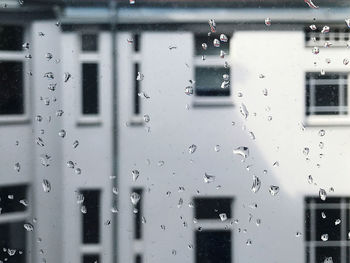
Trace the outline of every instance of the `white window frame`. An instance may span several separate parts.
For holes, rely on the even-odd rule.
[[[348,105],[346,106],[347,108],[348,113],[346,114],[332,115],[306,115],[307,110],[306,99],[306,88],[307,84],[306,79],[306,74],[309,73],[320,73],[314,70],[316,69],[309,69],[311,70],[306,70],[304,73],[304,108],[305,124],[308,126],[345,126],[350,125],[350,92],[349,88],[350,82],[350,75],[348,71],[344,71],[344,69],[339,70],[337,69],[333,69],[327,70],[326,68],[326,74],[329,73],[333,73],[346,74],[349,76],[348,77],[346,81],[348,91],[347,92],[347,97],[346,97]],[[310,90],[310,97],[311,95],[311,88]]]
[[[313,200],[305,204],[306,208],[310,210],[310,241],[305,241],[306,253],[309,253],[309,262],[305,263],[316,263],[316,256],[315,247],[340,247],[341,259],[341,263],[346,263],[346,248],[350,249],[350,240],[329,241],[325,242],[320,239],[321,238],[316,236],[316,225],[313,220],[318,220],[315,213],[316,209],[331,209],[340,210],[340,216],[341,222],[340,226],[341,230],[341,235],[347,237],[348,232],[346,227],[347,223],[345,219],[350,219],[350,215],[346,215],[346,209],[350,209],[350,203],[346,203],[346,198],[342,197],[340,203],[335,204],[335,203],[331,204],[327,203],[317,203],[313,202]],[[317,199],[318,197],[312,198]]]
[[[197,67],[201,67],[206,68],[213,67],[220,68],[224,67],[226,61],[228,63],[230,72],[230,96],[196,96],[195,91],[196,87],[196,83],[193,84],[194,92],[192,96],[192,107],[212,107],[233,106],[234,104],[232,84],[233,82],[232,75],[233,71],[231,67],[233,39],[233,33],[231,33],[229,40],[230,41],[229,46],[229,54],[226,54],[224,58],[220,58],[219,54],[221,50],[219,46],[217,49],[218,53],[217,55],[206,55],[203,49],[203,55],[205,56],[205,60],[202,59],[202,55],[197,55],[195,49],[193,52],[194,56],[192,66],[193,64],[193,74],[192,79],[195,80],[195,71]],[[196,43],[196,34],[193,34],[193,43]],[[212,45],[212,43],[208,43],[208,45]]]
[[[23,114],[0,114],[0,124],[8,124],[25,123],[30,121],[30,113],[29,115],[30,107],[30,96],[29,87],[32,81],[30,76],[27,75],[30,70],[30,59],[26,59],[24,55],[31,54],[31,48],[29,51],[23,50],[13,51],[0,50],[0,61],[4,61],[23,62],[23,88],[22,86],[23,92]],[[22,24],[18,23],[5,23],[1,25],[8,26],[21,26],[23,29],[23,41],[31,43],[30,38],[28,27]],[[20,43],[21,45],[24,43]]]
[[[78,57],[78,63],[79,67],[77,71],[77,78],[79,85],[76,96],[77,97],[78,107],[76,107],[76,116],[78,116],[77,121],[78,125],[100,125],[102,122],[102,104],[101,81],[100,77],[101,75],[101,70],[102,50],[103,45],[102,36],[98,30],[93,30],[91,31],[84,31],[77,34],[78,39],[77,43],[78,45],[77,51],[79,52]],[[82,68],[83,63],[96,63],[98,68],[97,83],[98,105],[98,114],[82,114],[83,100],[83,93]],[[96,34],[98,43],[97,44],[97,51],[82,51],[82,34]]]

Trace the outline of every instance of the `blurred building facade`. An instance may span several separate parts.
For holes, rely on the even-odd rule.
[[[131,2],[61,1],[31,1],[23,2],[8,1],[1,3],[0,50],[0,127],[2,154],[0,159],[2,171],[0,191],[1,203],[0,226],[1,260],[11,262],[179,262],[249,262],[260,261],[321,262],[330,257],[336,262],[349,262],[350,207],[348,181],[349,132],[348,51],[350,32],[345,20],[349,10],[347,1],[318,1],[319,9],[311,9],[302,1],[141,1]],[[209,19],[216,20],[216,31],[210,34]],[[222,89],[223,75],[229,75],[229,80]]]

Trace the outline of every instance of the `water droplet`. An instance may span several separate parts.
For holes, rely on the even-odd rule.
[[[194,91],[193,87],[191,86],[187,86],[185,89],[185,94],[188,95],[193,95]]]
[[[259,226],[260,226],[261,223],[261,219],[256,219],[256,225]]]
[[[221,34],[220,37],[220,41],[225,42],[229,41],[228,40],[228,38],[225,34]]]
[[[22,48],[25,49],[29,49],[30,45],[28,42],[26,42],[22,44]]]
[[[136,182],[137,178],[138,180],[139,174],[140,174],[138,170],[134,169],[136,170],[132,170],[132,178],[133,182]]]
[[[335,221],[335,225],[339,225],[341,223],[341,219],[336,219]]]
[[[220,150],[220,145],[216,145],[214,148],[214,150],[215,152],[219,152]]]
[[[324,263],[333,263],[333,261],[332,257],[326,257],[323,262]]]
[[[197,147],[195,144],[191,144],[193,145],[189,146],[188,151],[191,155],[192,154],[196,151]]]
[[[67,163],[67,167],[70,168],[74,169],[75,166],[73,161],[68,161]]]
[[[220,41],[218,39],[214,39],[213,42],[214,47],[220,47]]]
[[[323,137],[325,134],[326,133],[325,130],[321,129],[318,134],[319,134],[319,136]]]
[[[220,50],[220,56],[219,54],[220,58],[224,58],[226,54],[223,50]]]
[[[266,18],[265,21],[265,25],[267,26],[271,26],[271,19],[270,18]]]
[[[81,170],[80,168],[76,168],[75,170],[75,174],[78,175],[80,175],[82,171]]]
[[[37,137],[36,140],[36,144],[42,147],[44,147],[44,143],[42,139],[43,138]]]
[[[81,213],[86,214],[87,213],[87,209],[85,205],[82,205],[80,209]]]
[[[255,134],[251,131],[250,130],[249,134],[252,140],[255,140],[256,139]]]
[[[47,179],[43,179],[42,185],[44,192],[49,193],[51,190],[51,184]]]
[[[313,179],[312,175],[308,175],[308,182],[309,184],[313,184]]]
[[[303,150],[303,153],[306,157],[309,153],[309,148],[307,147],[306,146]]]
[[[251,246],[252,244],[252,240],[248,239],[246,242],[246,244],[247,246]]]
[[[202,46],[203,50],[207,50],[207,44],[206,43],[202,43]]]
[[[111,212],[114,213],[118,213],[119,211],[117,207],[115,206],[114,205],[111,209]]]
[[[319,47],[313,47],[312,52],[312,53],[316,55],[319,54]]]
[[[207,174],[206,172],[203,177],[205,183],[211,183],[215,181],[215,176]]]
[[[138,72],[136,80],[138,81],[142,81],[144,79],[144,75],[140,72]]]
[[[26,59],[31,59],[32,57],[32,55],[30,54],[28,54],[26,55],[25,56]]]
[[[181,208],[183,204],[183,200],[184,199],[180,198],[177,205],[178,208]]]
[[[332,44],[330,41],[326,41],[324,44],[324,47],[327,48],[333,45]],[[328,64],[332,61],[329,59],[330,58],[326,59],[326,63]]]
[[[59,131],[58,135],[63,138],[66,136],[66,131],[62,129],[62,130]]]
[[[240,112],[242,116],[246,119],[247,119],[247,118],[249,114],[249,113],[245,105],[242,103],[240,107]]]
[[[209,23],[210,28],[211,32],[215,33],[216,31],[216,24],[214,19],[209,19],[208,23]]]
[[[144,118],[144,122],[146,123],[150,122],[150,116],[146,114],[142,117]]]
[[[327,241],[329,236],[327,235],[329,234],[322,234],[321,237],[322,242],[323,241]]]
[[[165,162],[163,161],[158,161],[158,164],[156,164],[160,167],[164,166]]]
[[[50,79],[54,79],[54,74],[51,72],[46,72],[44,75],[44,77]]]
[[[330,31],[330,27],[325,25],[322,29],[321,32],[323,34],[325,34],[329,32]]]
[[[24,226],[25,230],[29,232],[33,231],[34,229],[33,225],[29,223],[25,223]]]
[[[77,140],[76,139],[73,143],[73,148],[77,148],[79,144],[79,141]]]
[[[279,167],[279,162],[277,161],[273,163],[273,167]]]
[[[315,31],[317,29],[316,25],[313,24],[308,27],[313,31]]]
[[[45,57],[47,60],[51,60],[53,57],[52,53],[47,53],[46,52]]]
[[[141,198],[139,194],[135,192],[133,192],[130,196],[131,201],[133,205],[138,205],[136,204],[140,201],[140,197]]]
[[[300,232],[296,232],[296,237],[301,237],[302,235],[302,233]]]
[[[78,192],[76,196],[77,202],[77,204],[81,204],[84,202],[84,198],[85,199],[83,194],[79,193]]]
[[[226,89],[230,87],[230,83],[231,82],[227,81],[224,80],[221,84],[221,86],[219,86],[223,89]]]
[[[249,155],[249,148],[244,146],[241,146],[233,150],[233,154],[236,154],[242,156],[244,159],[248,157]]]
[[[56,116],[59,117],[63,115],[64,111],[62,110],[57,110],[56,112]]]
[[[321,216],[324,220],[326,218],[326,214],[323,212],[322,211]]]
[[[263,95],[266,96],[268,95],[268,90],[266,88],[262,90]]]
[[[274,185],[272,185],[269,187],[269,191],[272,196],[274,196],[278,194],[279,192],[279,187]]]
[[[20,172],[21,167],[19,162],[18,162],[16,163],[15,163],[14,167],[15,171]]]
[[[227,216],[226,213],[222,213],[220,214],[219,215],[219,216],[221,220],[222,221],[226,221],[227,220]]]
[[[259,178],[260,177],[254,176],[253,177],[253,183],[251,189],[251,190],[253,193],[257,193],[259,190],[261,186],[261,182]]]
[[[65,72],[64,75],[64,82],[69,82],[67,81],[71,78],[71,74],[69,72]]]
[[[47,154],[41,154],[40,157],[40,161],[41,165],[45,166],[43,167],[48,167],[50,164],[51,158],[52,157]]]
[[[325,190],[321,188],[319,190],[319,196],[322,201],[325,201],[327,197],[327,194]]]

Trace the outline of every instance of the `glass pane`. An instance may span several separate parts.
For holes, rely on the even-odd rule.
[[[229,54],[230,35],[226,34],[227,38],[228,38],[227,42],[224,42],[220,41],[220,45],[219,47],[215,47],[213,43],[215,39],[220,40],[220,35],[218,34],[214,34],[210,36],[206,35],[207,34],[204,34],[200,35],[195,35],[195,49],[196,55],[203,55],[208,56],[213,55],[218,57],[219,58],[221,50],[225,52],[225,54]],[[206,50],[203,49],[202,44],[206,44]]]
[[[96,63],[83,63],[82,66],[82,74],[83,96],[82,98],[83,102],[83,114],[97,114],[99,113],[99,109],[98,96],[99,96],[98,89],[98,64]]]
[[[226,214],[227,218],[231,218],[231,209],[232,199],[228,198],[224,198],[215,197],[211,198],[196,198],[194,199],[195,211],[195,218],[198,219],[220,219],[219,214],[224,213]]]
[[[316,247],[316,261],[314,262],[333,262],[328,259],[329,258],[331,257],[334,263],[337,262],[341,263],[340,251],[340,247]],[[330,261],[325,261],[327,259]]]
[[[82,263],[100,263],[99,256],[100,255],[85,255],[84,254]]]
[[[82,37],[82,51],[97,51],[98,49],[98,38],[97,34],[83,34]]]
[[[321,241],[321,236],[324,234],[328,234],[328,240],[331,241],[341,240],[341,225],[335,225],[335,221],[338,219],[341,219],[340,209],[317,209],[316,212],[316,239],[317,241]],[[322,211],[326,215],[326,219],[322,217]]]
[[[15,61],[8,62],[0,61],[0,114],[6,115],[7,114],[24,114],[24,104],[23,106],[24,101],[23,82],[23,66],[22,62],[13,62]]]
[[[230,75],[230,70],[223,67],[196,67],[195,72],[195,81],[196,79],[195,88],[195,95],[200,96],[230,96],[231,92],[230,87],[224,88],[220,88],[223,81],[223,75],[227,74]]]
[[[1,211],[0,209],[1,214],[16,212],[25,211],[27,208],[25,204],[28,202],[27,197],[27,187],[24,185],[19,185],[17,186],[6,186],[0,187],[0,205]]]
[[[17,51],[23,50],[22,49],[23,40],[23,36],[24,30],[23,32],[23,27],[19,26],[8,26],[0,25],[0,50]]]
[[[84,201],[83,205],[84,205],[86,209],[86,213],[82,213],[82,229],[83,243],[99,243],[100,237],[100,190],[85,190],[80,192],[84,197]]]
[[[196,263],[231,263],[231,246],[232,248],[231,239],[231,231],[206,231],[198,232],[197,230],[196,235]]]
[[[0,224],[0,248],[1,246],[0,255],[0,260],[4,261],[6,262],[5,258],[9,258],[8,262],[24,263],[28,261],[26,261],[26,234],[25,230],[23,226],[25,222],[18,222],[14,223],[10,223]]]

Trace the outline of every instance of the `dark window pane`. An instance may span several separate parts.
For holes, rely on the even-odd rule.
[[[231,246],[232,248],[231,239],[231,231],[206,231],[200,232],[196,231],[196,263],[231,263]]]
[[[334,263],[339,262],[339,263],[341,262],[340,257],[340,247],[316,247],[315,252],[316,250],[316,261],[314,262],[324,262],[325,259],[331,257]]]
[[[99,243],[100,235],[100,190],[85,190],[80,192],[84,195],[84,204],[88,213],[82,214],[82,218],[83,222],[82,227],[83,243]]]
[[[196,67],[195,72],[195,81],[196,79],[195,88],[195,95],[200,96],[230,96],[230,88],[220,88],[223,81],[223,75],[227,73],[230,77],[230,70],[222,67]]]
[[[0,224],[0,248],[1,246],[0,255],[0,260],[6,262],[5,258],[11,259],[7,262],[26,263],[26,257],[25,253],[26,247],[26,231],[23,226],[25,222],[15,222],[17,223],[12,223]],[[10,257],[7,250],[4,249],[15,249],[16,251],[14,255]]]
[[[98,114],[99,110],[98,95],[98,64],[94,63],[86,63],[82,64],[82,76],[83,92],[82,97],[83,105],[83,114]]]
[[[142,205],[143,195],[142,197],[143,190],[141,189],[133,189],[132,192],[137,192],[135,193],[139,194],[140,198],[139,202],[133,207],[138,211],[137,213],[133,213],[134,217],[134,238],[137,239],[141,239],[142,237],[142,224],[141,219],[143,211],[142,210]]]
[[[220,219],[219,214],[224,213],[226,213],[227,217],[231,219],[231,209],[232,199],[230,198],[196,198],[194,199],[195,209],[195,218],[198,219]]]
[[[338,106],[339,104],[339,85],[316,85],[315,88],[315,106]]]
[[[82,37],[82,51],[97,51],[98,49],[98,38],[97,34],[83,34]]]
[[[316,212],[316,241],[321,241],[321,235],[326,234],[328,234],[329,238],[328,240],[331,241],[336,241],[340,240],[340,233],[341,225],[334,225],[336,220],[341,218],[340,211],[340,209],[318,209],[314,212]],[[326,218],[322,218],[322,212],[324,212],[326,216]]]
[[[99,255],[84,255],[83,258],[83,263],[97,263],[101,262],[99,260]]]
[[[23,66],[22,62],[0,62],[0,114],[24,114],[24,108],[23,79]]]
[[[134,34],[133,39],[134,48],[134,52],[139,52],[140,50],[140,35],[138,34]]]
[[[138,253],[135,257],[135,263],[142,263],[142,256],[139,254]]]
[[[22,50],[23,38],[23,28],[20,26],[0,26],[0,50],[7,50],[11,51]]]
[[[305,231],[306,241],[310,241],[311,239],[311,224],[310,219],[311,221],[310,215],[311,217],[311,211],[310,209],[306,209],[305,212]]]
[[[220,41],[220,47],[214,47],[213,43],[214,39],[218,39],[219,41],[220,35],[218,34],[214,34],[210,36],[206,35],[208,34],[204,34],[202,35],[196,35],[195,38],[195,51],[196,55],[216,55],[219,59],[220,51],[222,50],[227,54],[229,54],[229,50],[230,36],[226,34],[227,38],[228,36],[228,40],[229,41],[225,42]],[[203,43],[207,44],[207,48],[205,51],[202,46]]]
[[[0,190],[0,204],[1,212],[2,214],[7,213],[24,211],[26,210],[26,206],[19,202],[27,198],[27,187],[24,185],[19,185],[17,186],[13,186],[1,187]]]
[[[140,101],[140,95],[139,97],[140,89],[140,81],[137,80],[137,76],[140,69],[139,65],[140,64],[136,63],[134,65],[134,103],[133,101],[134,109],[134,114],[136,115],[140,114],[140,106],[141,108]]]

